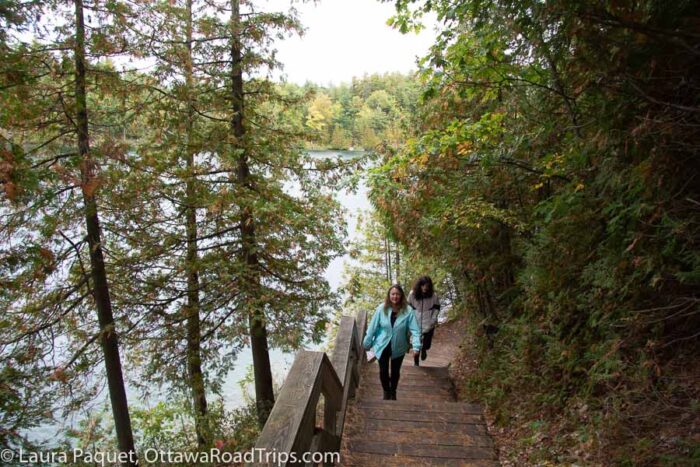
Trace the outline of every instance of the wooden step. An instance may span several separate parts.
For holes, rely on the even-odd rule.
[[[401,371],[415,374],[435,376],[449,377],[449,372],[447,367],[440,367],[414,366],[411,361],[411,364],[405,362],[401,367]],[[374,372],[378,373],[379,367],[377,363],[372,363],[367,367],[366,372]]]
[[[392,467],[397,466],[432,465],[490,467],[499,465],[493,440],[488,434],[481,407],[477,404],[456,402],[454,386],[450,378],[448,367],[454,356],[459,342],[457,333],[448,327],[437,330],[434,346],[428,353],[428,359],[415,366],[410,355],[406,356],[402,366],[396,401],[385,401],[379,377],[379,367],[375,362],[361,369],[361,383],[355,399],[350,402],[341,447],[340,465]]]
[[[386,409],[407,410],[418,409],[422,411],[437,412],[459,413],[478,414],[482,414],[482,407],[478,404],[474,404],[459,402],[452,402],[444,401],[436,403],[423,401],[417,402],[408,401],[360,400],[354,406],[359,409]]]
[[[363,467],[395,467],[432,465],[450,467],[496,467],[500,465],[497,461],[493,460],[479,459],[468,460],[458,459],[432,458],[428,463],[425,458],[393,455],[382,455],[362,453],[341,453],[340,465],[344,466]]]
[[[366,418],[390,420],[411,422],[414,421],[439,422],[462,423],[476,424],[483,422],[482,416],[478,414],[450,413],[442,412],[425,412],[417,408],[412,410],[380,409],[374,409],[361,413]]]
[[[357,453],[363,453],[379,455],[392,455],[418,457],[428,459],[434,458],[468,460],[494,460],[496,457],[494,450],[490,448],[473,446],[445,446],[430,444],[419,444],[420,437],[416,435],[416,442],[407,441],[407,442],[396,443],[381,441],[374,441],[366,440],[349,442],[347,448],[350,452]]]
[[[398,403],[413,401],[418,396],[413,396],[407,393],[402,393],[400,388],[398,389],[396,401],[390,401]],[[428,396],[422,395],[421,398],[427,402],[432,404],[439,403],[445,399],[445,397],[441,395],[436,395]],[[361,397],[363,401],[383,401],[383,394],[379,393],[375,393],[373,394],[365,394]]]
[[[429,383],[452,385],[452,381],[449,377],[445,376],[418,374],[407,372],[401,369],[400,380],[415,381],[419,381]],[[379,382],[379,372],[373,372],[365,375],[362,383],[363,385],[368,383]]]
[[[403,379],[419,381],[426,381],[435,382],[443,384],[452,384],[450,379],[448,375],[433,374],[419,373],[414,372],[406,371],[402,368],[400,375],[400,379]],[[368,372],[365,376],[363,383],[369,381],[375,380],[379,381],[379,371],[375,372]]]
[[[399,378],[399,387],[408,388],[415,390],[420,390],[431,391],[435,389],[452,392],[452,384],[438,384],[428,381],[418,381],[407,378]],[[376,381],[365,381],[365,387],[371,388],[376,387],[381,388],[382,384],[378,377]]]
[[[396,423],[395,421],[384,419],[377,419],[365,416],[357,422],[360,428],[358,432],[365,430],[386,430],[388,426],[398,432],[421,432],[426,431],[430,432],[451,433],[460,433],[470,435],[487,436],[487,431],[484,424],[425,421],[417,421]]]
[[[420,443],[434,445],[469,446],[487,447],[491,448],[495,445],[489,436],[472,435],[461,433],[426,432],[397,432],[387,427],[383,430],[365,430],[360,433],[353,434],[353,441],[372,440],[379,440],[387,442],[407,442],[413,439],[417,433],[420,438]]]
[[[430,394],[426,394],[420,391],[412,391],[400,386],[398,387],[396,395],[396,402],[409,402],[414,403],[419,400],[431,403],[438,403],[442,401],[454,401],[454,398],[452,394],[446,391],[434,391]],[[383,401],[383,392],[380,388],[363,390],[360,394],[360,400],[365,401]]]
[[[412,383],[403,384],[400,380],[396,391],[407,392],[426,395],[426,396],[439,394],[448,397],[444,400],[449,400],[453,394],[452,387],[438,386],[427,384],[410,384]],[[376,392],[381,393],[383,390],[381,384],[368,384],[361,390],[368,392]]]

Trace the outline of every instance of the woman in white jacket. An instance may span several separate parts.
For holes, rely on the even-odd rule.
[[[434,291],[433,283],[430,277],[426,276],[421,276],[415,283],[409,295],[408,300],[409,304],[415,309],[416,318],[419,324],[421,334],[422,346],[420,354],[420,360],[425,360],[427,357],[427,352],[430,348],[440,309],[440,303],[438,295]],[[419,367],[419,355],[414,355],[414,365]]]

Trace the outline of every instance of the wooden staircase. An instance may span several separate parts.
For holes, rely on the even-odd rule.
[[[460,337],[452,326],[444,326],[437,328],[432,350],[428,352],[428,359],[422,362],[420,367],[413,366],[413,360],[409,354],[405,357],[397,393],[397,401],[382,401],[383,392],[378,378],[378,363],[368,364],[362,371],[361,382],[356,399],[349,403],[346,424],[341,447],[341,465],[356,466],[452,465],[457,466],[492,466],[499,465],[493,442],[487,432],[480,405],[455,402],[454,389],[448,374],[448,365],[455,355]]]

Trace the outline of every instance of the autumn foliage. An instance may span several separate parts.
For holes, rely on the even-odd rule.
[[[523,440],[548,439],[526,459],[530,462],[656,462],[698,458],[698,402],[700,395],[697,378],[700,325],[700,271],[699,114],[698,17],[694,2],[642,2],[400,1],[394,24],[408,31],[424,11],[435,11],[443,29],[429,56],[423,59],[424,100],[421,111],[421,134],[395,153],[387,153],[373,176],[372,198],[390,230],[405,246],[446,264],[455,283],[468,292],[465,304],[476,320],[499,326],[493,351],[485,346],[478,373],[470,383],[474,396],[485,398],[499,423],[517,431]]]

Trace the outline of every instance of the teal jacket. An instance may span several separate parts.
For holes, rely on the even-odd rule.
[[[384,313],[384,304],[382,303],[376,309],[368,327],[363,343],[363,347],[368,350],[372,348],[378,359],[391,340],[392,359],[400,357],[406,354],[409,345],[407,335],[410,330],[411,334],[412,344],[413,350],[418,351],[421,349],[420,330],[413,308],[409,306],[398,314],[393,329],[391,325],[390,312]]]

